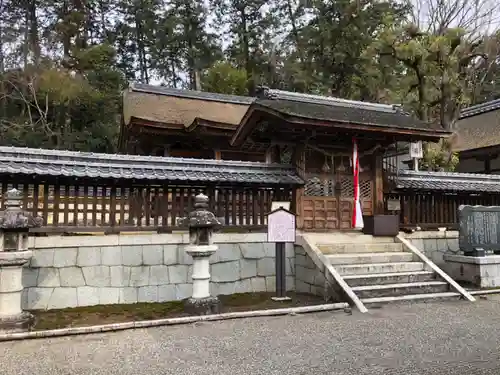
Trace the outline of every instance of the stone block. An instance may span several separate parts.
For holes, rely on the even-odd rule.
[[[183,265],[192,265],[193,263],[192,257],[188,254],[186,253],[184,244],[177,247],[177,251],[178,255],[177,254],[178,264]]]
[[[258,260],[257,265],[257,275],[260,276],[271,276],[275,275],[275,258],[263,258]]]
[[[147,302],[151,303],[158,302],[158,286],[146,286],[142,287],[138,287],[138,302]]]
[[[178,250],[179,246],[177,245],[163,245],[163,264],[168,265],[173,265],[179,263],[178,258]]]
[[[177,299],[176,296],[176,290],[175,285],[170,284],[168,285],[162,285],[158,286],[158,302],[161,302],[174,301]]]
[[[274,243],[269,243],[265,242],[267,243],[263,243],[264,251],[265,252],[264,257],[275,257],[276,253],[276,244]]]
[[[122,265],[127,266],[139,266],[143,264],[143,250],[141,245],[133,245],[129,246],[123,246],[121,247],[122,251]]]
[[[312,285],[311,288],[310,294],[317,296],[324,296],[325,294],[325,290],[324,286],[318,286]]]
[[[306,253],[302,246],[296,245],[294,245],[294,249],[295,255],[306,255]]]
[[[93,267],[82,267],[83,274],[84,276],[86,286],[107,287],[111,285],[110,266],[95,266]]]
[[[243,279],[245,280],[240,280],[234,283],[234,293],[251,293],[252,291],[252,286],[251,279]]]
[[[113,266],[111,267],[110,268],[110,275],[111,279],[110,284],[111,287],[126,287],[130,285],[131,273],[131,267],[125,266]]]
[[[319,286],[324,286],[326,282],[326,279],[323,273],[318,271],[318,272],[315,273],[314,278],[314,285]]]
[[[245,279],[255,277],[257,276],[257,260],[255,259],[241,259],[239,260],[240,264],[240,277],[241,279]]]
[[[454,253],[458,253],[460,250],[459,246],[459,242],[458,238],[448,238],[447,241],[447,246],[449,251]]]
[[[430,253],[438,249],[437,246],[437,240],[434,238],[429,238],[424,240],[424,252],[426,253]]]
[[[130,287],[125,287],[123,288],[119,288],[119,303],[122,304],[133,304],[138,302],[138,288]]]
[[[289,291],[294,291],[295,289],[295,278],[292,276],[287,276],[286,279],[286,290]]]
[[[82,269],[78,267],[68,267],[59,269],[60,283],[62,287],[76,287],[85,286],[85,280],[83,274]]]
[[[317,267],[313,260],[307,254],[305,261],[305,267],[309,269],[317,269]]]
[[[99,303],[100,292],[100,288],[85,286],[83,287],[78,287],[77,290],[77,298],[78,306],[91,306],[98,305]]]
[[[188,265],[170,265],[172,266],[168,266],[168,270],[169,282],[172,284],[178,284],[187,283],[188,279],[188,269],[189,269]]]
[[[99,288],[99,305],[118,304],[119,302],[120,292],[120,288],[110,288],[107,287],[103,288]]]
[[[190,284],[176,284],[175,286],[176,296],[176,300],[182,300],[191,297],[192,293],[192,285]]]
[[[77,288],[72,288],[55,288],[51,296],[47,307],[49,310],[52,309],[73,308],[78,306],[77,293]]]
[[[58,268],[67,267],[72,267],[76,266],[77,262],[78,248],[67,248],[54,250],[54,267]]]
[[[55,288],[46,288],[34,287],[32,288],[28,288],[27,309],[32,310],[38,310],[36,309],[46,310],[48,306],[51,296]]]
[[[301,280],[297,279],[295,279],[295,289],[296,293],[303,293],[307,294],[311,293],[311,285],[306,283]]]
[[[164,265],[154,265],[150,267],[149,284],[150,286],[159,285],[169,284],[168,266]]]
[[[239,260],[241,257],[240,247],[236,244],[218,244],[218,250],[209,258],[211,263],[227,262],[232,261]]]
[[[101,250],[101,264],[107,266],[118,266],[122,265],[122,250],[120,246],[110,246],[108,247],[102,247]]]
[[[307,255],[297,254],[295,257],[295,263],[296,265],[305,267],[307,264],[307,259],[306,261]]]
[[[144,245],[142,251],[143,249],[143,261],[144,265],[159,265],[164,264],[163,256],[164,252],[163,245]]]
[[[275,292],[276,288],[276,277],[274,276],[267,276],[266,279],[266,291],[269,292]]]
[[[25,288],[36,287],[37,283],[39,268],[32,268],[24,267],[22,273],[22,279],[23,287]]]
[[[411,239],[410,241],[417,249],[421,251],[425,251],[424,240],[422,239]]]
[[[287,271],[287,275],[295,275],[295,260],[294,258],[290,258],[288,259],[287,260],[287,264],[288,266]]]
[[[42,287],[58,287],[62,284],[60,284],[59,273],[59,269],[53,268],[40,268],[39,270],[37,282],[37,286]]]
[[[240,243],[239,245],[243,258],[248,259],[258,259],[262,258],[266,256],[266,250],[263,243]]]
[[[21,308],[22,310],[26,310],[29,309],[28,302],[28,293],[29,289],[25,287],[21,293]]]
[[[136,287],[140,287],[149,285],[150,270],[150,266],[139,266],[135,267],[131,267],[130,277],[130,281],[129,286]]]
[[[101,251],[100,247],[79,247],[78,249],[77,262],[77,266],[84,267],[96,266],[100,265],[101,261]]]
[[[236,281],[240,279],[240,261],[231,261],[233,262],[216,263],[211,266],[211,276],[212,274],[211,280],[214,282],[231,282]]]
[[[286,258],[293,258],[295,257],[295,253],[294,244],[290,243],[287,243],[285,246],[285,252]]]
[[[265,292],[266,290],[266,278],[264,277],[256,277],[251,279],[251,284],[252,292]]]
[[[445,252],[448,250],[448,246],[447,241],[446,239],[438,239],[436,245],[436,250],[441,252]]]
[[[215,284],[217,285],[216,290],[217,288],[217,295],[230,295],[235,293],[236,286],[236,282],[227,282],[225,283],[219,283]]]
[[[53,249],[37,249],[33,250],[33,257],[30,263],[32,268],[33,267],[53,267],[54,263],[55,250]]]

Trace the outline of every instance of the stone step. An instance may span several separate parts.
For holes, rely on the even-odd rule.
[[[458,299],[461,297],[461,293],[452,292],[446,292],[442,293],[438,293],[418,294],[398,296],[384,297],[378,297],[361,299],[362,302],[367,305],[375,303],[389,303],[394,302],[415,301],[445,299]]]
[[[336,232],[332,233],[309,233],[308,236],[315,244],[352,244],[357,243],[361,244],[384,243],[395,243],[394,237],[384,237],[368,235],[363,234],[359,232],[355,232],[351,233],[347,232]]]
[[[432,281],[428,282],[409,283],[393,284],[371,285],[352,287],[353,292],[361,299],[368,298],[397,296],[429,293],[432,294],[450,291],[448,283],[441,281]]]
[[[352,287],[356,286],[371,285],[392,284],[405,283],[418,282],[431,281],[436,279],[436,274],[431,271],[416,271],[414,272],[384,273],[378,274],[351,275],[347,275],[343,277],[347,284]]]
[[[424,271],[424,264],[421,262],[399,262],[397,263],[384,263],[362,264],[344,265],[334,266],[337,271],[341,275],[356,275],[369,274],[392,273],[403,272]]]
[[[394,239],[392,242],[382,243],[383,242],[377,243],[345,243],[325,244],[321,244],[317,245],[320,250],[325,254],[338,254],[361,253],[375,253],[398,252],[402,252],[403,248],[401,243],[394,243]]]
[[[336,254],[332,254],[326,255],[327,258],[332,265],[368,264],[379,263],[386,263],[409,262],[413,261],[413,254],[408,252],[382,252],[378,253],[354,253]]]

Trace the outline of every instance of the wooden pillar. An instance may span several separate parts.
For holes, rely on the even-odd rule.
[[[491,158],[489,155],[484,161],[484,166],[485,174],[491,174]]]
[[[304,144],[297,144],[295,147],[292,159],[292,163],[295,167],[298,175],[304,180],[306,179],[306,158],[305,154],[306,148]],[[295,188],[293,196],[294,200],[291,204],[292,211],[296,213],[297,226],[298,230],[303,228],[302,201],[304,194],[304,187]]]
[[[384,214],[384,187],[383,164],[383,154],[380,152],[375,152],[373,160],[373,179],[374,183],[373,194],[373,206],[374,214]]]

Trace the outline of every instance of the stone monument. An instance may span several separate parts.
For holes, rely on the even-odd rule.
[[[0,212],[0,332],[4,333],[17,332],[27,330],[31,327],[34,319],[33,315],[28,312],[23,311],[21,307],[21,297],[23,289],[22,278],[23,266],[31,260],[33,254],[32,251],[28,250],[28,236],[29,228],[34,227],[38,227],[42,225],[42,217],[34,217],[28,213],[23,211],[21,207],[22,199],[22,193],[16,189],[12,189],[7,192],[4,211]]]
[[[218,298],[210,295],[210,270],[209,257],[218,249],[217,245],[213,244],[212,236],[215,228],[222,224],[208,208],[209,197],[199,193],[195,198],[195,208],[187,217],[182,220],[183,225],[189,226],[189,245],[186,246],[185,250],[193,259],[193,269],[192,274],[193,286],[192,297],[187,300],[185,304],[185,310],[192,314],[201,315],[214,314],[219,312],[220,302]]]

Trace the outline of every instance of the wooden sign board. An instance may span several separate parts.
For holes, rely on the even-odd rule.
[[[458,208],[459,220],[459,247],[466,255],[474,253],[477,249],[481,249],[482,251],[500,253],[500,206],[473,206],[463,205]]]
[[[400,201],[399,199],[389,199],[387,202],[387,210],[390,211],[399,211],[401,210],[401,206]]]
[[[296,221],[295,214],[281,207],[268,214],[268,242],[277,243],[294,243],[296,240]]]

